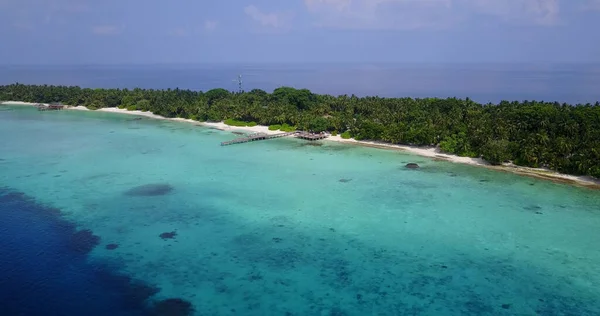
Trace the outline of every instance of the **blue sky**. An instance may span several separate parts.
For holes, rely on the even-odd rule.
[[[600,62],[600,0],[217,0],[102,0],[0,0],[0,64],[79,64],[255,62],[421,62],[436,63],[459,62]]]

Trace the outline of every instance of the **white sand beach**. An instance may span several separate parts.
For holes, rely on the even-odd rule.
[[[392,144],[388,143],[371,141],[359,141],[352,139],[344,139],[339,136],[330,136],[324,141],[330,141],[349,144],[380,148],[406,151],[421,156],[436,159],[442,159],[451,162],[484,167],[500,171],[510,172],[523,175],[559,182],[569,183],[592,188],[600,189],[600,180],[587,176],[577,176],[564,174],[553,171],[546,168],[531,168],[513,165],[509,163],[499,166],[494,166],[479,158],[462,157],[441,152],[439,148],[433,147],[424,147]],[[253,133],[259,133],[274,134],[281,133],[281,131],[270,131],[267,126],[240,127],[227,125],[223,122],[200,122],[189,119],[177,118],[167,118],[150,112],[138,111],[130,111],[125,109],[113,108],[101,108],[96,111],[135,115],[155,119],[176,121],[190,123],[209,127],[225,131],[241,131]],[[32,103],[16,101],[7,101],[0,104],[15,105],[25,105],[32,106],[37,104]],[[65,106],[69,110],[90,110],[83,106]]]
[[[83,106],[69,106],[68,109],[73,110],[80,110],[89,111],[89,109],[87,107]]]
[[[16,106],[14,105],[21,106],[34,106],[39,104],[47,106],[50,104],[46,103],[34,103],[30,102],[14,101],[2,101],[4,102],[0,102],[0,105],[11,105]]]

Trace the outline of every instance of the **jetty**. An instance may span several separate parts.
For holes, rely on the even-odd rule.
[[[256,141],[263,140],[285,137],[294,135],[298,138],[311,141],[319,140],[324,139],[328,137],[328,135],[324,133],[314,133],[294,131],[295,132],[288,132],[275,134],[257,133],[251,134],[247,136],[234,139],[230,141],[221,142],[221,146],[225,146],[229,145],[238,144]]]
[[[320,140],[324,139],[328,137],[328,135],[324,133],[319,133],[301,132],[297,132],[296,135],[297,138],[301,138],[302,139],[311,141]]]
[[[48,105],[39,103],[35,105],[39,111],[57,110],[61,110],[64,109],[64,105],[60,104],[50,104]]]
[[[257,133],[251,134],[245,137],[242,137],[234,139],[230,141],[221,142],[221,146],[225,146],[229,145],[245,143],[254,141],[271,139],[284,137],[289,136],[296,134],[296,132],[284,132],[286,133],[271,134],[261,133]]]

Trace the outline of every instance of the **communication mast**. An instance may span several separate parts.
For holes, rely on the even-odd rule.
[[[243,92],[242,79],[242,75],[240,74],[237,79],[233,80],[233,81],[237,81],[238,85],[238,90],[239,88],[238,92],[241,93]]]

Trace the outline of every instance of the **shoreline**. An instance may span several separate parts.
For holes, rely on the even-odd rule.
[[[441,152],[437,147],[425,147],[402,145],[373,141],[359,141],[352,139],[343,139],[340,135],[330,136],[324,140],[326,141],[384,149],[403,151],[424,157],[443,160],[454,163],[458,163],[487,168],[493,170],[505,172],[561,183],[569,184],[594,189],[600,189],[600,179],[596,179],[589,176],[579,176],[564,174],[545,168],[534,168],[519,166],[512,164],[492,165],[480,158],[462,157]],[[169,118],[158,115],[151,112],[145,112],[137,110],[131,111],[125,109],[113,108],[101,108],[96,111],[140,116],[153,119],[190,123],[224,131],[234,131],[257,132],[269,134],[274,134],[281,133],[281,131],[270,131],[267,126],[258,125],[251,127],[230,126],[222,122],[201,122],[190,119],[176,118]],[[3,101],[0,105],[13,105],[32,106],[39,103],[33,103],[18,101]],[[76,110],[91,111],[83,106],[71,106],[65,105],[65,110]]]

